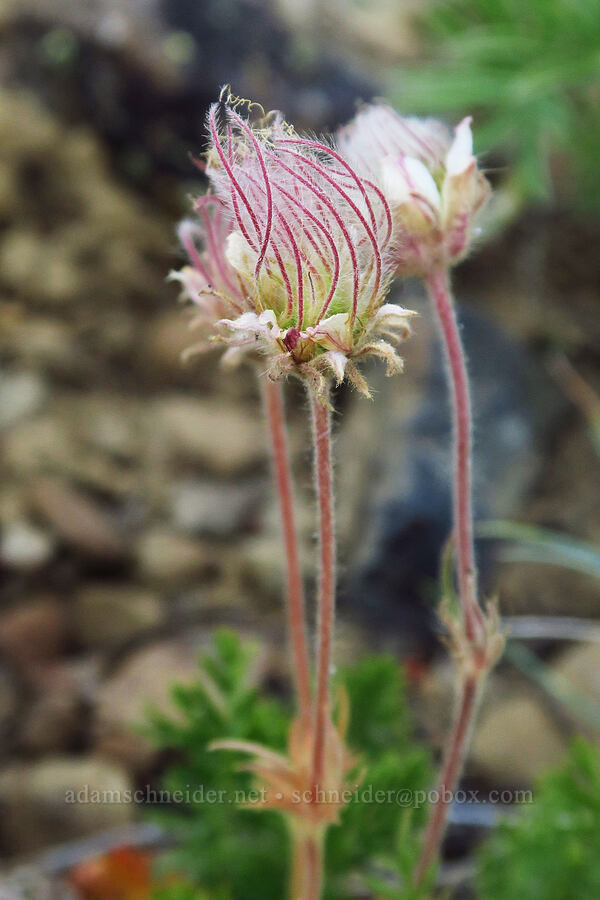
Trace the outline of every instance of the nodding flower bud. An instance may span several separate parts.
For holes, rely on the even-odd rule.
[[[470,118],[465,118],[457,127],[453,138],[444,125],[433,119],[403,118],[387,105],[375,104],[362,109],[353,121],[339,131],[337,138],[340,151],[362,176],[368,177],[382,189],[391,209],[395,228],[393,250],[395,275],[423,275],[437,267],[448,268],[466,255],[472,239],[475,219],[489,192],[489,184],[479,170],[473,152]]]
[[[389,375],[402,368],[392,341],[408,337],[411,311],[384,302],[392,273],[385,252],[392,235],[392,215],[381,188],[358,174],[333,146],[299,135],[276,113],[254,117],[254,105],[228,98],[212,105],[208,118],[210,142],[205,167],[211,191],[197,202],[198,222],[183,222],[179,234],[192,264],[173,276],[182,283],[184,294],[201,307],[197,322],[212,339],[230,345],[224,358],[227,363],[260,354],[268,358],[268,374],[273,380],[292,373],[308,380],[320,395],[324,392],[327,378],[333,375],[339,384],[345,376],[362,392],[368,395],[367,385],[355,366],[355,360],[372,354],[386,360]]]

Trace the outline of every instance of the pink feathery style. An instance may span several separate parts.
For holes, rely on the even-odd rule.
[[[339,130],[337,137],[340,152],[362,177],[368,177],[383,191],[392,212],[394,226],[393,263],[397,275],[424,275],[436,269],[447,269],[466,256],[474,234],[476,217],[489,194],[489,185],[479,169],[474,155],[470,117],[463,119],[452,136],[444,124],[434,119],[404,118],[387,105],[377,103],[363,108],[349,124]]]
[[[199,350],[216,341],[228,345],[223,362],[232,364],[248,356],[267,358],[267,374],[273,381],[291,373],[307,380],[320,395],[332,375],[339,384],[345,377],[367,396],[368,389],[354,362],[370,354],[386,361],[389,375],[402,369],[394,344],[410,335],[409,318],[415,313],[385,302],[391,275],[387,251],[393,234],[392,213],[381,189],[368,178],[360,177],[334,146],[296,133],[278,112],[266,114],[255,105],[228,97],[212,105],[208,117],[209,145],[204,164],[210,191],[196,202],[196,219],[180,225],[180,238],[191,264],[172,276],[182,283],[184,295],[200,309],[196,321],[201,330]]]
[[[177,231],[179,240],[191,264],[178,271],[171,272],[170,279],[181,283],[184,298],[193,301],[197,307],[197,313],[190,324],[197,332],[198,342],[187,353],[203,349],[213,333],[215,323],[226,316],[240,314],[250,308],[250,303],[238,278],[225,256],[226,241],[231,229],[222,205],[215,196],[207,194],[198,198],[194,203],[195,219],[185,219],[179,225]]]

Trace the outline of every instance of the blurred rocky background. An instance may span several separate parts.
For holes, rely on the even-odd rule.
[[[281,612],[282,555],[256,386],[244,373],[222,374],[211,357],[183,365],[179,356],[190,340],[186,315],[165,275],[180,262],[173,226],[189,207],[188,193],[204,188],[189,158],[203,149],[205,110],[223,82],[317,132],[350,118],[357,103],[384,92],[388,70],[416,63],[425,52],[412,18],[418,3],[285,0],[4,0],[0,10],[0,850],[9,859],[136,819],[132,804],[64,805],[65,789],[121,789],[153,782],[163,763],[133,728],[148,703],[165,704],[170,681],[193,676],[198,651],[210,644],[213,627],[227,622],[261,637],[266,649],[259,677],[274,692],[288,690]],[[600,547],[599,463],[571,365],[594,391],[600,390],[597,240],[599,215],[557,202],[519,208],[455,274],[474,383],[477,510],[479,518],[520,520],[556,529]],[[389,648],[409,663],[419,730],[438,747],[448,721],[450,677],[439,645],[434,613],[439,557],[449,530],[448,458],[449,420],[439,346],[418,285],[398,289],[400,301],[421,311],[414,338],[406,347],[406,374],[389,383],[375,370],[376,403],[340,392],[337,473],[342,585],[338,656],[343,661],[370,647]],[[534,774],[562,757],[569,734],[590,725],[572,717],[531,676],[507,662],[493,678],[474,745],[470,775],[497,784],[529,784]],[[598,581],[553,567],[501,562],[481,544],[485,591],[499,596],[504,615],[598,617]],[[592,702],[600,704],[600,647],[548,641],[535,643],[536,659]],[[306,563],[315,542],[305,403],[298,386],[289,385],[288,398]],[[491,175],[501,192],[511,159],[490,154]]]

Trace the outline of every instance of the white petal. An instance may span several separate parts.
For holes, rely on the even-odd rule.
[[[260,346],[264,348],[272,348],[278,346],[276,342],[281,334],[281,330],[278,326],[273,311],[264,311],[260,316],[253,312],[247,312],[234,319],[222,319],[216,323],[216,327],[222,329],[225,333],[219,339],[232,346],[241,347],[245,345]]]
[[[275,339],[281,335],[281,330],[278,325],[275,314],[273,310],[264,310],[258,317],[258,321],[263,330],[267,330]]]
[[[184,295],[190,299],[195,301],[199,293],[206,292],[209,286],[206,280],[199,271],[190,266],[185,266],[180,270],[170,272],[167,280],[179,282],[182,287]]]
[[[409,317],[418,316],[418,312],[416,311],[404,308],[392,303],[388,303],[381,306],[376,315],[376,320],[391,319],[404,319]]]
[[[247,277],[252,277],[258,260],[258,254],[249,245],[240,231],[231,231],[226,240],[225,257],[229,263],[234,269]]]
[[[413,157],[387,157],[382,164],[382,184],[388,200],[392,205],[399,205],[413,201],[415,195],[422,197],[433,210],[437,211],[440,207],[440,195],[434,178],[423,162]]]
[[[343,381],[348,360],[347,356],[343,353],[339,351],[329,351],[324,355],[327,359],[327,361],[333,372],[338,385]]]
[[[349,351],[352,346],[352,337],[350,331],[348,315],[345,313],[339,313],[322,320],[317,326],[306,328],[306,334],[310,338],[328,350]]]
[[[218,325],[222,325],[234,331],[242,331],[255,332],[263,330],[263,327],[256,313],[252,312],[247,312],[234,319],[223,319],[216,323]]]
[[[371,326],[368,330],[368,334],[384,336],[398,340],[402,340],[407,338],[411,332],[410,319],[419,314],[413,310],[405,309],[394,304],[385,304],[378,311],[372,321]]]
[[[455,136],[452,144],[448,152],[446,162],[446,168],[448,175],[452,176],[459,175],[467,169],[471,164],[473,160],[473,141],[471,129],[472,117],[467,117],[459,123],[455,130]]]

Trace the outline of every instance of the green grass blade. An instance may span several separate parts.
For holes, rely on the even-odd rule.
[[[492,520],[478,524],[476,531],[476,537],[508,542],[509,546],[503,551],[502,557],[505,561],[536,563],[558,566],[583,573],[600,580],[600,550],[594,546],[562,534],[533,525],[504,521]]]

